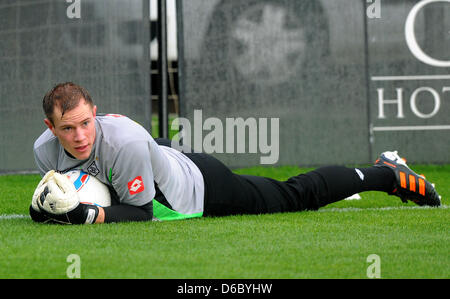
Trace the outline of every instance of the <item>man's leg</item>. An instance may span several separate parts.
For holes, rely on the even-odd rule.
[[[437,206],[441,206],[441,198],[432,184],[422,176],[417,174],[408,167],[403,159],[398,156],[397,152],[390,152],[388,151],[381,154],[374,166],[366,168],[349,168],[341,166],[330,166],[322,167],[308,173],[295,176],[284,182],[277,183],[283,186],[287,186],[290,192],[284,192],[291,198],[290,203],[295,197],[300,201],[297,210],[308,209],[317,209],[326,205],[346,198],[356,193],[367,191],[380,191],[399,197],[403,202],[412,201],[419,205]]]
[[[349,168],[341,166],[328,166],[319,168],[311,172],[293,177],[283,183],[303,202],[301,206],[306,206],[306,209],[317,209],[326,205],[346,198],[356,193],[367,191],[380,191],[399,197],[403,202],[412,201],[419,205],[437,206],[441,206],[441,198],[437,192],[433,184],[428,181],[422,176],[417,174],[408,167],[403,159],[398,156],[397,152],[390,152],[388,151],[381,154],[374,166],[366,168]]]
[[[317,169],[309,173],[303,175],[308,176],[313,183],[312,189],[318,189],[315,199],[317,200],[308,202],[309,208],[316,209],[326,205],[346,198],[354,194],[366,191],[373,191],[392,192],[395,181],[395,177],[393,172],[389,169],[385,167],[351,168],[340,166],[326,166]],[[288,179],[286,183],[293,189],[298,188],[298,181],[302,175]]]
[[[205,197],[204,216],[220,216],[238,214],[256,214],[312,210],[316,210],[331,203],[344,199],[356,193],[367,191],[379,191],[393,194],[402,198],[412,197],[417,204],[440,205],[440,199],[430,183],[426,182],[423,198],[415,196],[417,192],[412,195],[405,190],[396,191],[400,186],[397,167],[407,172],[406,168],[401,168],[399,163],[389,160],[396,167],[382,165],[378,162],[374,166],[366,168],[350,168],[342,166],[325,166],[312,171],[292,177],[285,181],[279,181],[269,178],[234,174],[224,165],[220,161],[209,155],[201,153],[187,154],[200,169],[204,177],[205,185]],[[415,174],[409,170],[408,174]]]
[[[356,169],[339,166],[332,166],[322,167],[307,173],[292,177],[286,181],[279,181],[269,178],[254,176],[234,174],[222,163],[210,155],[193,153],[195,154],[187,154],[202,171],[205,182],[205,216],[220,216],[236,214],[256,214],[310,210],[315,210],[330,203],[343,199],[353,194],[365,191],[374,190],[387,192],[391,191],[395,178],[393,173],[390,169],[383,167],[373,167]]]

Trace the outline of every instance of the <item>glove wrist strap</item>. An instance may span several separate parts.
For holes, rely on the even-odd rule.
[[[86,205],[86,219],[84,223],[86,224],[90,224],[95,223],[99,213],[99,210],[97,206],[93,205]]]

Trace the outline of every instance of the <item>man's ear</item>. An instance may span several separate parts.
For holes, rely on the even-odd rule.
[[[47,126],[52,132],[56,137],[55,130],[55,129],[53,125],[52,121],[46,118],[45,120],[44,118],[44,122]]]
[[[97,107],[98,106],[94,105],[92,110],[93,114],[94,119],[96,117]]]

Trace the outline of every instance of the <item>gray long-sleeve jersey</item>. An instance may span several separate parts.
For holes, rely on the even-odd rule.
[[[204,190],[203,176],[197,166],[187,157],[176,149],[158,145],[151,136],[142,126],[125,116],[114,114],[97,115],[95,119],[96,133],[95,142],[90,157],[83,161],[73,158],[66,152],[52,132],[48,128],[34,143],[34,153],[36,164],[42,176],[51,169],[63,172],[73,169],[80,169],[94,176],[105,184],[113,187],[117,194],[121,204],[139,206],[149,203],[154,197],[156,192],[154,183],[156,183],[173,210],[182,214],[198,214],[203,212]]]

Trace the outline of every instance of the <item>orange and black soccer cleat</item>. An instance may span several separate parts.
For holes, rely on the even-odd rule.
[[[432,206],[441,206],[441,198],[436,191],[433,184],[427,181],[424,176],[418,175],[408,167],[405,160],[399,157],[396,151],[387,151],[382,153],[375,163],[375,166],[380,167],[388,167],[394,171],[396,180],[394,184],[393,189],[389,194],[398,196],[405,204],[408,200],[412,201],[421,206],[425,205]]]

